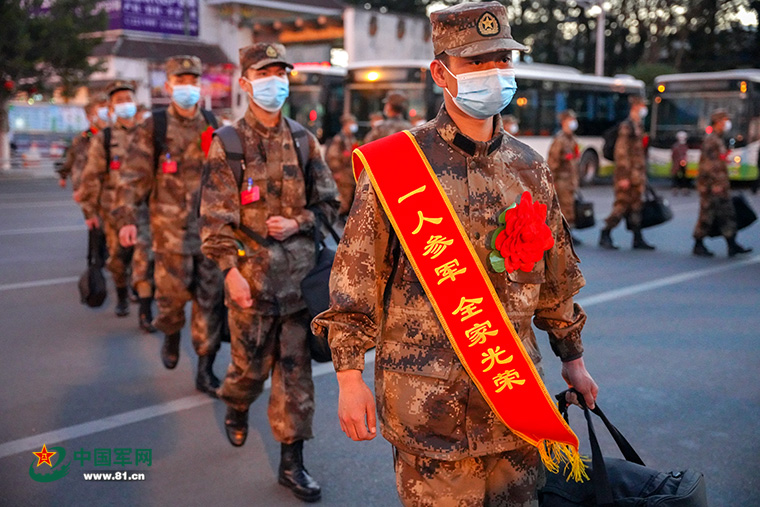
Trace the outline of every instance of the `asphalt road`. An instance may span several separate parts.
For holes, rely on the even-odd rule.
[[[136,307],[127,319],[113,316],[113,295],[99,311],[80,305],[75,281],[85,267],[86,234],[78,208],[54,180],[0,180],[0,438],[0,505],[233,505],[284,506],[301,504],[275,482],[280,448],[272,439],[266,416],[266,393],[251,409],[251,432],[244,448],[231,448],[223,434],[223,404],[194,392],[195,363],[187,329],[183,331],[182,356],[176,371],[166,371],[159,361],[160,335],[144,335],[137,330]],[[577,249],[588,284],[578,297],[590,316],[584,334],[586,364],[601,387],[598,403],[650,466],[663,470],[694,469],[705,473],[711,506],[760,506],[759,442],[760,398],[760,224],[740,232],[739,240],[756,251],[740,258],[727,259],[724,242],[710,239],[707,245],[719,254],[714,260],[691,257],[691,234],[697,211],[697,196],[672,196],[666,191],[676,215],[673,221],[646,232],[647,239],[658,246],[655,252],[630,251],[630,235],[620,227],[612,235],[624,249],[613,253],[597,249],[598,228],[576,233],[586,243]],[[315,367],[317,402],[314,439],[305,445],[306,466],[324,487],[322,504],[333,506],[397,506],[390,445],[380,437],[369,443],[353,443],[342,435],[336,418],[337,386],[330,366]],[[53,482],[37,482],[30,477],[43,444],[71,460],[68,475]],[[549,392],[563,390],[558,364],[545,340],[540,337]],[[595,203],[598,223],[610,212],[610,187],[592,187],[583,193]],[[84,472],[143,473],[145,481],[87,482]],[[572,412],[571,423],[585,442],[585,424],[579,411]],[[229,348],[225,344],[214,368],[222,376],[229,359]],[[95,466],[94,459],[110,453],[112,466]],[[138,448],[143,459],[150,449],[150,463],[135,464]],[[610,438],[603,439],[604,448],[616,457]],[[126,455],[130,464],[116,465],[117,448],[119,457]],[[749,196],[756,210],[760,210],[760,196]]]

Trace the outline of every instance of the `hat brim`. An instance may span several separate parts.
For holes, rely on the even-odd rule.
[[[279,64],[283,65],[288,69],[293,69],[294,67],[292,64],[282,59],[274,58],[266,59],[260,61],[247,67],[255,70],[259,70],[267,66],[274,64]]]
[[[456,57],[470,57],[477,56],[503,50],[509,50],[528,51],[527,47],[510,38],[498,38],[500,39],[481,40],[458,47],[444,50],[446,54]]]
[[[202,73],[191,70],[184,70],[180,69],[179,71],[169,73],[168,75],[171,76],[192,75],[197,77],[201,77]]]
[[[131,87],[123,86],[125,87],[119,87],[108,91],[108,95],[109,97],[116,93],[117,92],[125,90],[132,91],[130,92],[135,93],[135,89]]]

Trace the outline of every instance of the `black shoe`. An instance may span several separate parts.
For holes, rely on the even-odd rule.
[[[306,502],[318,502],[321,498],[321,488],[317,482],[309,475],[303,464],[303,441],[297,441],[292,444],[281,444],[281,460],[279,468],[278,483],[290,489],[297,498]]]
[[[607,229],[603,229],[600,236],[599,245],[601,248],[609,250],[617,250],[620,248],[614,244],[611,237],[611,231]]]
[[[126,287],[116,287],[117,295],[117,302],[115,308],[115,315],[118,317],[124,317],[128,315],[130,311],[129,307],[128,288]]]
[[[645,250],[650,251],[655,250],[655,246],[649,244],[644,240],[642,235],[639,233],[634,235],[634,238],[632,248],[638,250]]]
[[[152,312],[152,298],[140,298],[139,303],[139,326],[142,331],[146,333],[154,333],[158,331],[152,324],[153,319]]]
[[[161,358],[164,366],[168,369],[174,369],[178,363],[179,355],[180,332],[169,335],[165,335],[164,341],[161,352]]]
[[[696,239],[694,247],[692,252],[694,256],[702,257],[713,257],[714,253],[706,248],[701,239]]]
[[[137,294],[136,290],[132,287],[130,287],[129,292],[129,298],[130,302],[135,303],[139,303],[140,301],[139,295]]]
[[[728,257],[733,257],[739,254],[743,254],[752,252],[752,248],[746,248],[740,245],[736,241],[734,236],[730,238],[726,238],[728,245]]]
[[[224,422],[225,424],[226,436],[231,444],[236,447],[243,446],[246,440],[248,431],[248,410],[240,411],[228,406]]]
[[[220,385],[220,381],[214,374],[212,366],[215,358],[215,354],[210,354],[198,357],[198,369],[195,384],[196,382],[196,389],[207,394],[213,398],[217,398],[216,390]]]

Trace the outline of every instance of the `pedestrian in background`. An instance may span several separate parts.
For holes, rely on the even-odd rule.
[[[363,142],[367,143],[401,131],[410,129],[412,125],[406,118],[408,111],[408,99],[406,93],[396,90],[392,90],[387,93],[383,101],[384,105],[383,112],[384,118],[376,124],[365,137]]]
[[[517,118],[513,115],[507,114],[502,116],[502,121],[504,130],[511,135],[516,136],[519,131],[519,124]]]
[[[643,119],[649,114],[644,98],[639,96],[631,96],[629,117],[619,125],[614,150],[614,192],[615,196],[612,211],[606,220],[606,224],[600,235],[599,246],[605,249],[618,250],[611,237],[611,232],[619,223],[625,217],[633,234],[633,249],[646,250],[656,249],[644,240],[641,230],[641,221],[642,199],[647,184],[645,134],[643,126]]]
[[[243,148],[242,174],[236,175],[230,166],[222,139],[217,135],[212,143],[204,180],[201,206],[203,251],[223,271],[231,335],[231,362],[218,396],[227,404],[225,427],[228,439],[233,446],[242,446],[247,438],[249,406],[262,394],[267,377],[272,377],[268,414],[273,437],[282,445],[278,481],[303,501],[318,501],[321,496],[321,487],[309,474],[303,465],[303,442],[313,437],[314,390],[308,335],[310,317],[299,284],[315,265],[315,240],[316,214],[331,224],[335,219],[339,205],[336,185],[323,159],[317,139],[301,125],[284,117],[280,110],[289,94],[288,70],[292,68],[282,44],[256,43],[239,50],[241,74],[239,85],[249,96],[247,112],[232,127]]]
[[[578,187],[579,174],[578,169],[578,163],[580,155],[579,147],[574,133],[578,127],[576,113],[572,110],[565,110],[558,115],[561,129],[555,136],[549,150],[547,163],[552,173],[554,186],[559,200],[561,211],[570,227],[575,226],[575,194]],[[578,245],[582,242],[578,239],[573,237],[573,241]]]
[[[745,248],[736,242],[737,227],[735,210],[731,197],[727,161],[729,154],[723,137],[732,127],[728,112],[723,109],[717,109],[711,115],[711,123],[712,131],[705,138],[702,143],[697,182],[697,188],[700,198],[700,207],[698,219],[693,234],[695,241],[692,254],[703,257],[711,257],[715,254],[705,247],[703,240],[715,226],[727,242],[729,258],[739,254],[751,252],[752,248]]]
[[[338,189],[341,203],[338,216],[345,218],[350,211],[356,186],[352,168],[351,155],[354,149],[358,147],[358,142],[355,135],[358,130],[358,124],[356,118],[349,114],[341,117],[342,126],[340,132],[334,136],[328,145],[326,152],[326,161],[332,173]]]
[[[175,56],[166,61],[167,80],[164,86],[173,100],[166,111],[157,111],[139,126],[129,147],[121,170],[114,214],[119,225],[121,244],[126,247],[135,245],[138,239],[137,220],[137,207],[147,199],[149,204],[155,271],[154,275],[158,315],[153,325],[165,335],[160,357],[167,370],[175,368],[179,359],[180,334],[185,322],[185,304],[192,300],[191,335],[198,361],[196,389],[215,397],[219,382],[213,371],[213,363],[219,348],[224,317],[222,275],[216,264],[201,253],[198,220],[201,172],[206,158],[206,148],[217,122],[212,114],[199,108],[200,92],[201,60],[193,56]]]
[[[684,131],[679,131],[676,135],[676,140],[671,149],[671,173],[673,178],[672,183],[673,194],[677,195],[679,189],[683,190],[684,195],[689,195],[689,182],[686,174],[686,170],[688,162],[687,153],[688,155],[688,134]]]

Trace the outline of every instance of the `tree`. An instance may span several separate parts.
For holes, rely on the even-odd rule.
[[[103,31],[107,25],[107,15],[100,7],[100,0],[52,0],[48,3],[41,0],[0,0],[0,18],[3,24],[3,35],[0,39],[0,114],[0,160],[9,168],[8,129],[8,102],[19,91],[33,92],[46,90],[61,85],[65,95],[73,94],[78,87],[84,84],[91,73],[98,69],[97,65],[91,64],[88,58],[101,39],[82,35]]]

